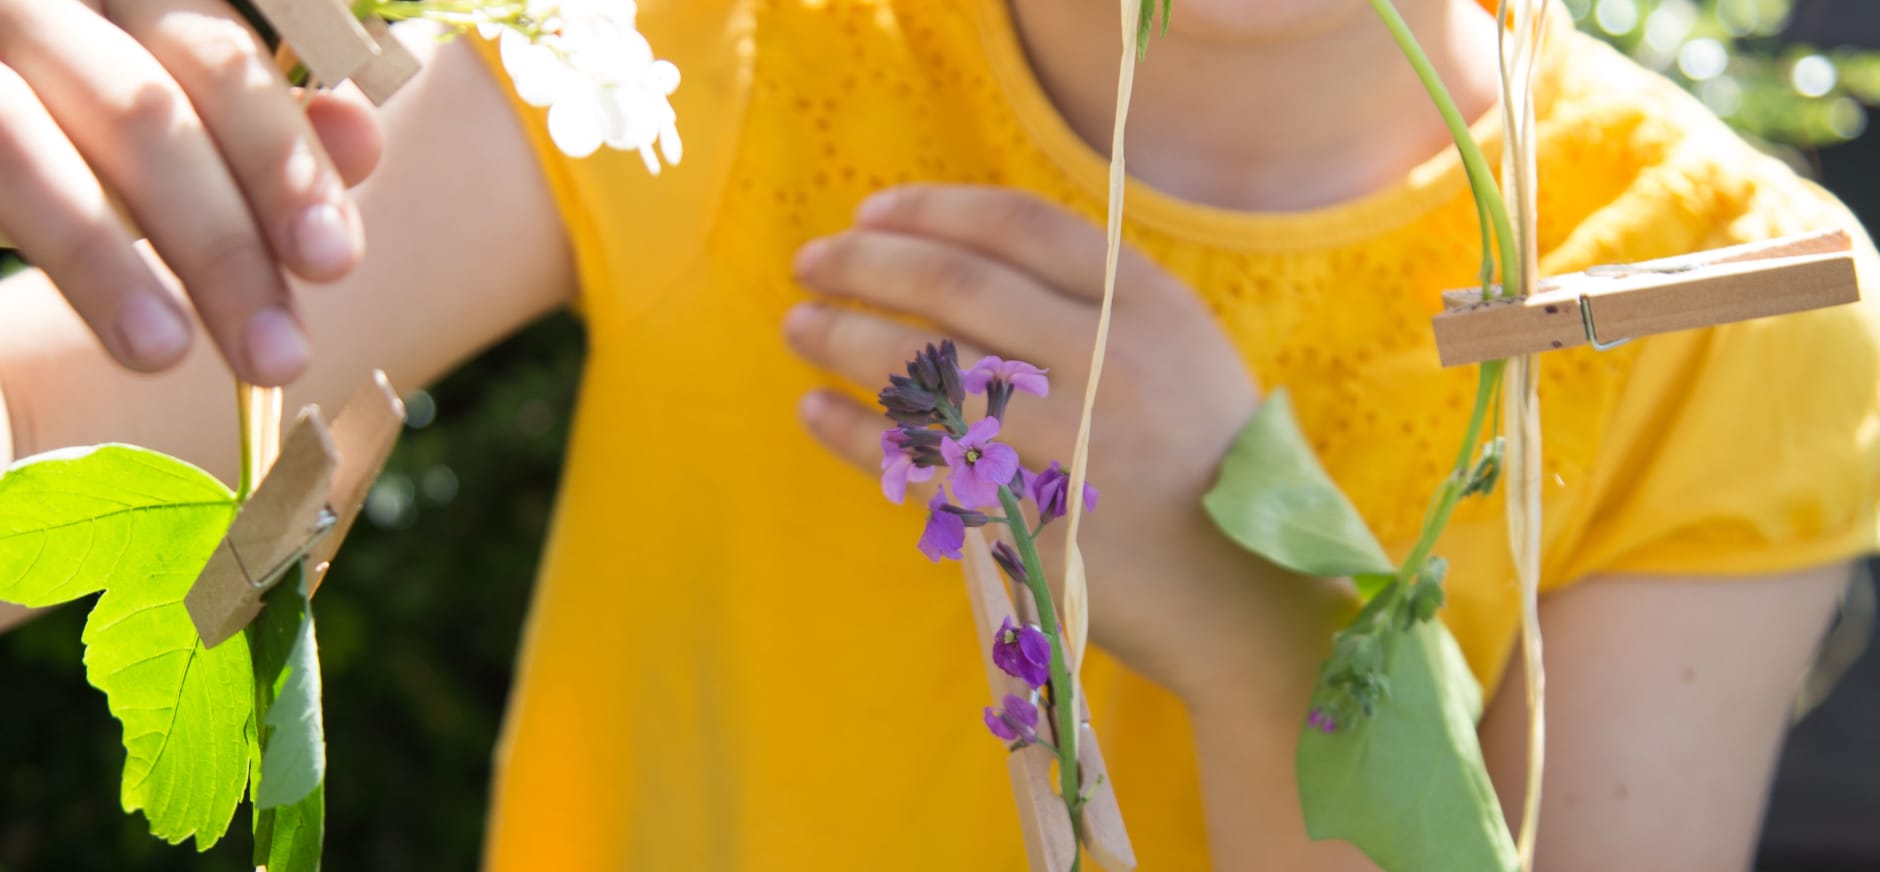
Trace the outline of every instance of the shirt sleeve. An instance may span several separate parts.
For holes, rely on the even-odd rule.
[[[1744,576],[1797,570],[1863,556],[1880,547],[1876,508],[1880,503],[1880,302],[1874,299],[1880,259],[1858,221],[1826,192],[1779,169],[1768,172],[1742,212],[1719,222],[1713,246],[1834,227],[1845,228],[1854,237],[1863,301],[1832,308],[1640,340],[1632,369],[1609,414],[1602,461],[1606,483],[1564,577],[1614,573]]]
[[[468,36],[508,96],[529,137],[538,168],[548,182],[572,246],[580,289],[577,307],[592,332],[600,333],[638,312],[701,260],[736,149],[749,80],[751,15],[746,0],[640,0],[637,24],[658,57],[675,63],[682,79],[671,99],[684,149],[682,161],[654,175],[637,153],[604,148],[582,159],[563,154],[549,138],[545,110],[522,102],[501,62],[495,41]]]

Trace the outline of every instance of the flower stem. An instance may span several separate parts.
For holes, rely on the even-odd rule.
[[[1079,811],[1082,803],[1077,755],[1078,721],[1064,641],[1034,539],[1023,523],[1023,513],[1017,498],[1007,486],[1000,485],[999,498],[1007,517],[1016,520],[1008,524],[1027,575],[1024,584],[1031,591],[1042,630],[1050,641],[1052,654],[1050,666],[1053,691],[1051,699],[1055,715],[1060,792],[1068,810],[1075,844],[1081,846],[1082,835]],[[1081,850],[1079,846],[1079,858],[1073,860],[1072,871],[1079,869]]]
[[[1412,66],[1418,78],[1430,96],[1450,133],[1463,163],[1478,209],[1485,211],[1493,229],[1500,257],[1503,297],[1516,297],[1523,293],[1523,276],[1516,266],[1515,240],[1511,222],[1493,175],[1459,110],[1427,56],[1390,0],[1370,0],[1371,4]]]
[[[1480,364],[1478,388],[1470,419],[1453,471],[1445,480],[1435,497],[1432,509],[1425,521],[1416,544],[1398,569],[1398,582],[1407,583],[1415,578],[1446,525],[1462,492],[1462,482],[1468,474],[1471,459],[1485,422],[1490,399],[1496,395],[1506,364],[1505,360],[1493,360]]]

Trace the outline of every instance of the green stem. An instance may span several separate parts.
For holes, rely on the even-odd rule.
[[[1517,264],[1513,229],[1504,203],[1488,165],[1459,110],[1427,56],[1390,0],[1370,0],[1371,4],[1412,66],[1417,76],[1437,108],[1455,143],[1479,208],[1485,209],[1493,226],[1500,256],[1503,297],[1517,297],[1523,293],[1521,269],[1511,267]]]
[[[1490,402],[1500,384],[1506,361],[1494,360],[1480,364],[1478,388],[1469,423],[1454,468],[1439,490],[1433,508],[1425,522],[1417,542],[1398,570],[1398,581],[1406,583],[1414,579],[1433,548],[1460,498],[1462,488],[1460,482],[1467,476],[1474,449],[1480,437]]]
[[[999,498],[1007,517],[1016,520],[1008,524],[1027,575],[1024,584],[1031,591],[1041,627],[1051,643],[1051,677],[1054,691],[1051,699],[1055,712],[1060,791],[1068,809],[1075,843],[1081,846],[1082,834],[1079,810],[1082,803],[1077,756],[1078,718],[1074,707],[1075,696],[1060,628],[1033,537],[1025,527],[1022,510],[1017,498],[1008,487],[1000,485]],[[1079,846],[1077,858],[1073,860],[1072,872],[1078,869],[1081,855]]]

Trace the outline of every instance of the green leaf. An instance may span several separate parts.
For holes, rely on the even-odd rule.
[[[310,602],[304,587],[304,565],[297,566],[267,597],[265,608],[244,634],[252,653],[252,670],[256,677],[254,709],[262,726],[254,753],[254,863],[270,872],[313,872],[319,868],[323,838],[323,785],[325,761],[318,660]]]
[[[206,850],[222,837],[245,790],[250,744],[248,726],[253,704],[253,674],[245,639],[234,639],[206,651],[182,601],[227,527],[226,512],[217,521],[212,515],[188,524],[138,526],[141,536],[161,527],[168,538],[147,540],[155,547],[126,549],[121,564],[138,568],[134,574],[120,568],[108,577],[109,588],[90,614],[83,635],[89,683],[105,693],[110,710],[122,723],[127,754],[120,797],[126,812],[143,810],[153,835],[175,844],[194,836],[198,850]]]
[[[1208,514],[1225,534],[1249,550],[1285,568],[1307,575],[1329,577],[1395,574],[1395,567],[1354,507],[1325,472],[1295,422],[1286,392],[1275,391],[1241,432],[1222,463],[1218,479],[1203,501]],[[1373,578],[1368,597],[1380,584]]]
[[[320,867],[323,844],[323,785],[293,805],[257,811],[256,817],[254,863],[268,872],[316,872]]]
[[[303,593],[281,586],[284,595],[270,598],[268,610],[292,616],[292,643],[279,667],[262,668],[258,659],[257,679],[274,681],[274,697],[262,711],[262,749],[261,776],[254,800],[261,809],[293,804],[308,796],[323,780],[326,764],[321,702],[321,682],[313,616]]]
[[[1326,735],[1309,727],[1302,732],[1297,757],[1298,777],[1308,833],[1314,839],[1336,838],[1354,843],[1386,872],[1450,872],[1454,870],[1512,870],[1519,867],[1516,852],[1483,762],[1475,729],[1483,697],[1453,638],[1439,621],[1428,621],[1389,635],[1384,667],[1391,690],[1372,716]]]
[[[184,571],[193,560],[192,580],[229,524],[236,507],[231,492],[212,476],[180,460],[132,446],[107,445],[52,452],[20,461],[0,475],[0,599],[35,607],[54,605],[94,593],[120,581],[141,584],[155,575]]]

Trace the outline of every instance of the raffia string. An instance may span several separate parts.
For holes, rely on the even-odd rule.
[[[1077,541],[1083,510],[1082,494],[1087,474],[1089,436],[1110,327],[1120,251],[1126,175],[1124,149],[1126,123],[1138,53],[1137,39],[1141,13],[1140,0],[1120,0],[1122,47],[1110,157],[1107,226],[1107,246],[1104,288],[1080,421],[1072,457],[1070,473],[1065,564],[1062,604],[1070,672],[1075,678],[1080,668],[1088,636],[1089,616],[1087,580]]]
[[[1502,421],[1506,437],[1507,526],[1515,570],[1520,587],[1522,612],[1521,634],[1528,714],[1527,768],[1517,849],[1524,871],[1533,868],[1543,778],[1545,739],[1545,683],[1538,609],[1542,515],[1541,502],[1542,447],[1536,357],[1529,354],[1511,361],[1503,386]],[[1502,0],[1498,21],[1501,60],[1504,195],[1514,213],[1519,265],[1503,264],[1504,271],[1519,269],[1519,287],[1530,289],[1538,286],[1537,199],[1533,82],[1541,51],[1548,5],[1547,0]]]

